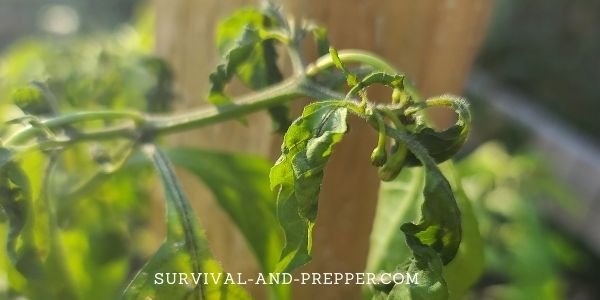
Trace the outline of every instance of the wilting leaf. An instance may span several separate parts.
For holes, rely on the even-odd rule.
[[[400,229],[401,225],[406,222],[418,220],[418,209],[423,200],[424,175],[422,168],[405,169],[405,170],[391,182],[382,182],[380,186],[376,213],[370,239],[370,245],[367,266],[367,271],[372,272],[391,272],[399,265],[403,263],[409,258],[411,254],[406,244],[404,235]]]
[[[412,252],[414,257],[412,258],[406,271],[407,273],[417,274],[418,283],[414,284],[397,284],[394,286],[386,299],[391,300],[444,300],[448,299],[448,290],[447,285],[442,275],[442,263],[437,253],[427,246],[421,244],[419,240],[411,236],[407,236],[407,243]]]
[[[219,87],[223,87],[234,75],[238,75],[245,84],[254,89],[260,89],[282,80],[282,75],[276,64],[277,56],[273,43],[274,39],[266,39],[261,36],[261,32],[265,32],[275,25],[270,17],[257,10],[250,8],[238,11],[234,14],[220,23],[217,29],[217,46],[220,53],[224,58],[224,63],[220,65],[216,73],[221,72],[222,77],[218,79],[225,81],[218,82],[211,79],[214,89],[211,89],[211,97],[217,92],[223,93],[223,88],[215,89]]]
[[[261,89],[281,81],[283,77],[277,65],[277,53],[274,47],[275,39],[265,38],[260,34],[278,27],[278,19],[273,16],[274,11],[266,9],[262,12],[252,8],[246,8],[238,11],[221,22],[217,28],[216,36],[218,49],[224,60],[210,76],[211,86],[209,96],[209,101],[214,104],[223,104],[231,102],[229,97],[225,95],[224,90],[227,83],[236,75],[249,87],[255,90]],[[290,123],[287,106],[281,105],[268,109],[273,121],[274,130],[281,133],[285,132]]]
[[[10,151],[0,148],[0,204],[7,217],[9,224],[6,240],[6,253],[14,269],[7,271],[8,275],[15,269],[20,276],[9,278],[10,285],[17,281],[23,293],[32,299],[74,299],[75,295],[68,279],[68,274],[57,255],[60,250],[58,245],[59,241],[53,236],[54,232],[49,229],[49,216],[47,202],[41,196],[34,200],[32,189],[34,185],[30,181],[27,174],[17,162],[11,160]]]
[[[153,146],[147,146],[146,150],[151,158],[158,172],[165,191],[166,203],[167,238],[156,253],[143,267],[138,273],[123,294],[122,299],[249,299],[247,293],[239,287],[224,282],[225,276],[220,276],[216,283],[209,277],[206,284],[201,280],[195,284],[193,278],[188,278],[184,284],[156,284],[156,273],[215,273],[224,273],[217,261],[211,255],[204,232],[198,223],[191,207],[174,173],[166,156]]]
[[[455,300],[462,299],[466,293],[479,278],[483,272],[484,268],[484,256],[483,241],[479,231],[478,224],[473,212],[470,201],[466,197],[462,188],[458,187],[455,193],[461,213],[462,227],[462,240],[456,256],[453,260],[444,267],[443,274],[448,286],[450,298]]]
[[[292,270],[308,262],[311,258],[312,240],[312,231],[317,213],[318,199],[324,168],[333,151],[333,147],[340,141],[347,130],[346,118],[347,110],[344,106],[344,101],[325,101],[314,103],[305,107],[303,114],[297,120],[293,122],[285,136],[282,148],[282,154],[273,167],[270,174],[271,188],[277,192],[277,201],[278,217],[285,234],[286,242],[277,270],[282,272]]]
[[[413,221],[419,218],[418,206],[423,200],[424,175],[421,168],[405,169],[394,181],[381,184],[375,221],[372,233],[367,268],[368,272],[391,272],[404,263],[412,255],[399,228],[403,222]],[[451,181],[461,213],[461,219],[463,226],[462,239],[456,256],[450,263],[443,267],[443,276],[447,284],[450,299],[461,299],[474,282],[479,278],[483,269],[483,244],[473,212],[469,201],[462,190],[459,179],[454,174],[453,165],[443,165],[444,173]]]
[[[434,166],[436,169],[426,169],[425,178],[425,185],[423,190],[424,200],[421,209],[421,218],[418,224],[410,223],[404,224],[401,229],[407,236],[414,236],[423,244],[431,247],[439,253],[444,264],[449,263],[455,256],[461,240],[461,227],[460,212],[452,191],[448,183],[438,168]]]
[[[31,208],[31,193],[28,181],[26,176],[19,166],[10,160],[10,152],[6,149],[0,147],[0,205],[4,211],[8,220],[9,226],[6,241],[6,253],[17,270],[27,277],[31,276],[36,277],[41,276],[40,260],[35,255],[35,247],[32,245],[30,237],[22,237]],[[18,247],[18,240],[23,240],[22,244]],[[28,261],[24,261],[23,258],[27,258]]]
[[[357,85],[358,83],[358,79],[356,75],[349,70],[341,60],[336,49],[330,46],[329,51],[330,55],[333,61],[333,62],[337,69],[341,70],[346,78],[346,84],[351,88]]]
[[[371,85],[376,84],[382,84],[392,88],[403,87],[404,75],[396,74],[392,75],[384,72],[372,72],[359,81],[348,93],[350,95],[355,95],[362,90]]]
[[[439,131],[426,126],[421,127],[416,133],[416,138],[427,150],[430,156],[438,163],[444,162],[456,154],[463,146],[470,132],[471,122],[471,116],[468,104],[464,99],[449,95],[445,95],[426,100],[427,107],[444,106],[453,109],[457,114],[458,119],[456,123],[445,130]],[[407,165],[421,165],[420,160],[413,154],[409,154],[406,161]]]
[[[396,269],[419,273],[420,282],[416,285],[397,284],[391,287],[375,287],[374,299],[448,299],[448,287],[443,277],[442,268],[453,260],[458,250],[461,240],[462,233],[460,214],[452,189],[433,159],[429,156],[426,149],[408,132],[387,127],[391,137],[404,144],[422,163],[424,170],[423,201],[421,207],[419,223],[404,223],[399,229],[404,232],[407,244],[412,256],[408,261],[398,265]],[[378,268],[390,268],[389,263],[382,265],[382,257],[398,259],[397,264],[404,255],[386,255],[384,251],[393,250],[403,250],[398,244],[393,247],[384,244],[384,246],[378,245],[377,251],[369,262],[371,270]],[[398,243],[398,239],[391,235],[392,240],[388,243]],[[416,179],[414,183],[416,189],[420,183]],[[409,193],[412,199],[416,198],[415,193]],[[390,201],[386,199],[385,203],[389,205]],[[401,213],[399,217],[405,217]],[[406,216],[411,213],[407,211]]]
[[[310,30],[313,36],[317,49],[317,51],[318,55],[322,56],[328,54],[330,46],[327,29],[323,27],[317,26],[312,26]]]
[[[439,253],[444,264],[448,264],[455,256],[461,240],[462,231],[461,227],[460,212],[450,185],[436,164],[434,160],[428,153],[427,149],[420,144],[413,135],[406,131],[388,127],[387,131],[391,137],[405,144],[409,151],[420,160],[425,170],[425,184],[423,190],[424,199],[421,209],[421,218],[418,224],[410,223],[404,224],[401,229],[407,235],[414,236],[418,238],[421,243],[431,247]]]

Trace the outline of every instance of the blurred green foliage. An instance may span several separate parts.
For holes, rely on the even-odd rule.
[[[33,299],[116,299],[159,242],[154,237],[152,219],[153,208],[148,188],[151,184],[147,162],[128,152],[131,144],[119,140],[110,142],[93,142],[75,146],[58,156],[51,153],[28,153],[20,158],[22,168],[30,181],[31,198],[29,210],[35,212],[37,218],[28,218],[24,226],[31,235],[28,241],[31,251],[21,258],[24,263],[19,266],[35,275],[27,282],[5,255],[0,255],[0,299],[17,299],[24,295]],[[465,226],[464,239],[456,259],[444,270],[451,293],[461,294],[483,272],[484,276],[472,293],[475,299],[563,299],[567,297],[568,282],[563,277],[564,269],[577,270],[583,260],[581,252],[566,242],[561,234],[549,228],[539,212],[540,198],[547,196],[564,199],[565,195],[543,169],[544,162],[526,155],[511,155],[496,144],[486,144],[456,166],[451,183],[461,209]],[[150,55],[152,44],[152,18],[145,14],[135,29],[126,27],[115,33],[69,38],[24,40],[10,47],[2,57],[0,68],[0,114],[5,120],[23,117],[23,112],[7,100],[17,97],[23,107],[39,110],[51,115],[53,110],[38,106],[40,97],[56,99],[56,109],[64,112],[81,110],[114,109],[134,109],[152,112],[166,112],[173,97],[171,72],[164,62]],[[268,163],[260,159],[178,149],[170,152],[171,158],[202,179],[216,195],[220,204],[238,223],[265,271],[273,269],[282,240],[271,225],[261,229],[256,224],[274,224],[273,203],[243,202],[244,198],[255,193],[257,199],[269,200],[266,179]],[[404,213],[394,202],[385,212],[404,222],[409,214],[418,214],[416,205],[424,182],[405,169],[398,181],[404,180],[402,188],[417,191]],[[374,267],[393,268],[396,257],[383,257],[383,253],[393,256],[407,251],[403,239],[397,239],[392,250],[384,249],[375,258]],[[9,213],[0,209],[0,244],[5,244]],[[485,266],[480,251],[470,252],[465,247],[481,248],[483,238]],[[48,209],[55,210],[56,219],[50,220]],[[122,162],[124,167],[113,173],[109,171]],[[11,126],[2,126],[0,134],[11,130]],[[167,197],[176,197],[176,191],[167,192]],[[238,171],[233,173],[219,173],[225,169]],[[388,223],[375,230],[390,229]],[[50,242],[56,236],[60,246]],[[289,291],[276,291],[287,297]],[[21,238],[17,246],[22,247],[25,242]],[[105,121],[101,126],[109,126],[111,121]],[[46,263],[37,265],[40,258]]]
[[[490,142],[482,145],[462,161],[455,165],[466,196],[470,199],[478,221],[481,234],[484,240],[486,265],[484,275],[473,292],[473,299],[569,299],[572,292],[586,295],[589,299],[593,298],[593,283],[578,282],[580,290],[573,290],[574,273],[586,272],[586,263],[592,262],[586,251],[571,241],[569,235],[550,226],[541,209],[550,203],[562,208],[565,214],[571,214],[575,216],[578,212],[577,203],[561,185],[554,180],[547,167],[547,162],[533,154],[509,154],[500,143]]]
[[[19,299],[21,295],[34,299],[117,299],[128,280],[158,244],[151,231],[151,203],[148,189],[151,172],[147,163],[131,158],[119,171],[111,172],[115,167],[125,162],[129,156],[130,142],[117,140],[109,142],[93,142],[72,147],[58,155],[49,150],[45,153],[30,152],[20,157],[21,167],[30,181],[31,199],[29,206],[30,217],[26,219],[25,228],[33,228],[33,238],[28,241],[24,236],[17,240],[16,247],[22,249],[24,243],[31,243],[28,256],[20,257],[24,267],[34,270],[36,275],[28,281],[12,266],[7,255],[0,255],[0,299]],[[135,109],[154,112],[167,110],[169,101],[173,98],[171,87],[172,75],[166,63],[150,54],[153,44],[153,20],[148,10],[139,19],[135,27],[126,26],[114,33],[88,35],[84,37],[25,39],[14,44],[6,50],[0,59],[0,115],[4,121],[22,117],[24,113],[13,104],[10,98],[15,98],[21,108],[39,108],[39,97],[51,98],[57,103],[54,109],[64,112],[86,109]],[[6,211],[0,210],[0,244],[4,245],[8,228]],[[0,132],[7,133],[16,126],[2,125]],[[55,219],[49,220],[48,208],[55,211]],[[76,295],[68,294],[69,286],[76,286]],[[39,259],[45,262],[40,265],[31,265]],[[40,114],[53,114],[49,109]],[[109,121],[105,121],[101,126],[110,126]],[[59,243],[50,243],[54,236]]]

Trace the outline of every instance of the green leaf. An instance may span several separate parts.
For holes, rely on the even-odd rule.
[[[205,285],[201,280],[197,283],[188,278],[188,284],[181,285],[155,284],[156,273],[223,273],[222,269],[216,260],[211,255],[205,235],[194,215],[193,210],[183,192],[166,156],[153,146],[147,146],[145,150],[155,165],[165,190],[167,236],[165,241],[153,257],[140,270],[124,292],[122,299],[249,299],[248,295],[241,287],[223,282],[226,276],[220,276],[218,282],[209,279]]]
[[[471,121],[471,115],[467,101],[452,95],[444,95],[438,97],[427,99],[424,107],[431,107],[442,106],[452,108],[457,114],[457,122],[448,128],[440,132],[426,126],[420,126],[416,133],[416,138],[427,150],[430,156],[438,163],[444,162],[452,157],[461,149],[470,133]],[[420,160],[414,155],[409,154],[406,161],[407,166],[421,165]]]
[[[352,88],[358,84],[358,80],[357,76],[350,71],[346,67],[339,57],[338,53],[336,49],[330,46],[329,51],[329,52],[335,66],[340,70],[341,70],[346,78],[346,82],[348,86]]]
[[[286,241],[277,270],[281,272],[288,272],[310,261],[312,248],[312,231],[317,214],[318,196],[323,175],[323,170],[333,151],[334,146],[340,141],[347,130],[346,120],[347,116],[346,101],[324,101],[313,103],[306,106],[301,116],[293,122],[285,136],[282,148],[282,154],[273,167],[270,174],[271,188],[277,192],[277,201],[278,217],[285,234]]]
[[[457,252],[461,239],[462,230],[460,216],[460,212],[450,185],[436,164],[432,157],[428,154],[427,149],[420,144],[413,135],[405,131],[388,127],[387,130],[391,137],[405,144],[409,151],[415,155],[421,162],[425,171],[425,182],[423,190],[424,200],[421,207],[421,218],[418,224],[410,223],[404,224],[401,229],[408,236],[415,236],[423,244],[431,247],[439,253],[444,264],[448,264],[453,259]]]
[[[457,254],[462,238],[461,214],[450,185],[436,164],[435,160],[429,154],[427,148],[422,145],[416,136],[402,129],[396,129],[386,126],[386,132],[398,142],[402,142],[414,157],[419,160],[424,169],[423,198],[420,213],[420,220],[416,224],[411,222],[402,224],[399,228],[405,235],[407,245],[413,254],[408,263],[407,271],[420,273],[420,281],[417,285],[397,284],[390,289],[385,286],[376,286],[374,299],[448,299],[449,295],[448,285],[443,276],[443,266],[451,263]],[[372,270],[378,268],[385,268],[389,270],[390,266],[393,262],[383,261],[392,258],[398,265],[396,269],[405,270],[401,261],[407,254],[388,254],[387,251],[402,251],[404,247],[399,242],[398,237],[389,229],[386,236],[390,237],[390,241],[383,240],[376,244],[375,250],[370,258],[368,267]],[[412,219],[417,215],[410,216],[414,211],[414,207],[405,203],[401,213],[391,214],[394,217]],[[405,200],[416,202],[420,182],[417,178],[412,184],[407,194],[410,198]],[[380,211],[387,209],[393,210],[393,200],[386,199],[380,203],[387,207],[378,209],[378,214],[391,215]],[[461,285],[460,281],[453,281],[454,292],[463,292],[470,283]],[[382,226],[376,223],[374,229],[381,230]],[[398,224],[401,220],[393,219],[393,224]],[[401,183],[407,179],[402,178],[397,181]],[[469,276],[467,280],[475,280]]]
[[[330,46],[327,29],[323,27],[319,26],[310,26],[309,30],[312,34],[317,48],[317,52],[319,56],[322,56],[328,54]]]
[[[274,272],[283,246],[283,237],[280,231],[276,214],[276,200],[269,188],[269,183],[268,179],[271,163],[262,158],[248,155],[221,153],[204,150],[187,148],[168,150],[166,153],[174,163],[188,170],[205,183],[215,196],[219,204],[232,219],[246,239],[260,264],[263,272]],[[280,299],[284,299],[289,292],[289,285],[276,286],[270,285],[278,294]]]
[[[442,263],[437,253],[427,246],[420,243],[419,239],[412,236],[407,236],[407,243],[412,252],[414,257],[411,261],[406,271],[410,273],[416,273],[418,277],[418,284],[396,284],[392,289],[387,298],[389,300],[445,300],[449,298],[447,285],[442,275]]]
[[[424,185],[423,169],[419,168],[414,168],[403,171],[393,182],[381,183],[375,221],[372,233],[367,266],[367,272],[391,272],[399,265],[403,264],[410,256],[410,252],[402,234],[400,234],[400,227],[403,222],[419,219],[418,204],[423,202],[422,190]],[[442,165],[445,175],[449,178],[461,212],[461,221],[463,225],[462,239],[456,257],[443,268],[443,276],[447,283],[450,299],[461,299],[472,285],[477,281],[484,269],[483,241],[479,232],[478,225],[469,200],[462,189],[458,175],[451,164]]]
[[[239,39],[237,39],[235,44],[227,51],[224,57],[225,62],[217,66],[217,68],[214,72],[210,74],[209,79],[211,84],[208,101],[214,104],[220,105],[232,102],[224,93],[225,87],[241,67],[250,62],[251,62],[250,57],[254,51],[255,46],[261,42],[261,41],[258,31],[252,27],[244,27]]]
[[[367,272],[391,272],[399,265],[406,261],[410,256],[409,249],[406,244],[404,235],[400,229],[401,225],[406,222],[418,220],[418,215],[419,205],[423,200],[424,175],[422,168],[405,169],[405,170],[391,182],[382,182],[380,186],[376,213],[373,227],[370,238],[370,245],[367,263]]]
[[[164,60],[160,58],[152,56],[148,56],[142,60],[143,65],[147,71],[151,74],[154,80],[154,84],[145,92],[146,104],[145,110],[152,113],[163,113],[168,112],[171,108],[173,100],[175,96],[174,87],[174,74],[170,65]]]
[[[41,253],[34,240],[32,214],[33,210],[32,195],[29,182],[26,174],[15,162],[11,161],[12,152],[4,148],[0,148],[0,205],[4,211],[8,219],[9,227],[6,240],[6,253],[14,267],[26,278],[39,278],[43,276],[43,269]]]
[[[455,195],[461,212],[462,234],[462,239],[456,257],[448,264],[444,267],[443,274],[448,286],[450,299],[457,300],[462,299],[474,283],[476,283],[484,270],[484,243],[479,230],[479,226],[470,201],[464,191],[458,174],[452,164],[442,164],[442,169],[451,183]]]
[[[224,58],[224,62],[210,76],[211,86],[208,101],[214,104],[225,104],[230,102],[229,97],[225,95],[224,90],[227,83],[236,75],[249,87],[255,90],[261,89],[281,81],[283,77],[277,65],[277,53],[274,46],[275,39],[265,37],[270,30],[278,30],[278,20],[268,11],[262,12],[252,8],[246,8],[238,11],[220,23],[217,28],[217,46],[220,53]],[[287,106],[281,105],[268,109],[273,121],[274,130],[281,133],[285,132],[290,123]]]
[[[247,85],[253,89],[260,89],[282,80],[282,75],[276,64],[277,56],[274,46],[274,39],[264,37],[265,33],[275,26],[273,19],[257,10],[250,8],[238,11],[220,23],[217,28],[217,46],[221,55],[225,58],[225,63],[219,66],[217,72],[225,71],[219,79],[224,79],[222,87],[236,74]],[[218,89],[211,89],[211,96],[216,92],[223,92],[223,88]],[[218,82],[211,80],[213,87],[221,87]]]
[[[431,247],[439,253],[444,264],[448,264],[455,256],[458,250],[460,244],[462,231],[460,216],[460,212],[452,191],[448,183],[438,168],[434,164],[433,168],[426,166],[425,175],[425,185],[423,191],[424,199],[421,209],[421,218],[418,224],[410,223],[404,224],[401,228],[404,233],[408,236],[414,236],[423,244]]]
[[[382,84],[392,88],[403,88],[403,84],[405,76],[401,74],[394,74],[394,75],[383,72],[373,72],[366,76],[354,86],[351,89],[348,93],[348,95],[356,95],[362,90],[371,85],[376,84]]]
[[[27,114],[36,115],[44,115],[52,113],[51,107],[43,91],[38,87],[34,85],[30,85],[32,86],[23,87],[15,89],[12,93],[11,96],[15,105],[17,105],[21,110]]]

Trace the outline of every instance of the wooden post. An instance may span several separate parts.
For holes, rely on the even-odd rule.
[[[382,0],[376,1],[354,0],[283,0],[284,7],[296,17],[312,19],[328,28],[332,43],[338,49],[351,48],[371,50],[392,62],[413,79],[424,96],[446,93],[460,93],[485,30],[492,4],[492,0]],[[369,154],[375,143],[375,136],[371,129],[357,122],[351,122],[351,132],[337,149],[326,171],[315,232],[314,260],[300,271],[305,272],[360,272],[364,269],[376,199],[378,183],[375,171],[369,164]],[[177,74],[178,90],[185,100],[177,105],[181,109],[203,105],[202,98],[206,94],[207,76],[218,61],[214,45],[214,27],[219,17],[250,1],[192,0],[156,0],[157,18],[157,52],[172,63]],[[194,191],[191,196],[198,209],[214,252],[229,271],[256,272],[256,268],[242,238],[222,213],[216,213],[218,208],[210,196],[201,186],[186,178],[183,185]],[[276,140],[269,136],[270,122],[265,114],[258,114],[252,117],[248,128],[233,122],[181,135],[174,142],[235,151],[256,153],[272,157],[276,156],[271,145]],[[330,286],[307,285],[295,287],[295,299],[359,299],[360,286]]]
[[[156,52],[168,60],[173,66],[176,76],[176,89],[178,96],[176,100],[176,110],[184,111],[189,108],[208,105],[205,101],[208,88],[208,77],[220,60],[217,54],[214,35],[216,25],[221,18],[229,14],[237,8],[248,5],[248,1],[192,0],[155,0],[156,10],[156,34],[157,41]],[[180,178],[205,230],[213,253],[229,273],[257,274],[259,268],[242,235],[217,203],[208,189],[199,182],[193,175],[181,174]],[[176,135],[169,141],[174,144],[187,145],[240,153],[251,153],[267,156],[271,150],[271,124],[266,113],[258,113],[247,118],[249,126],[245,126],[238,121],[232,121],[203,129]],[[250,286],[256,299],[265,299],[264,289]]]

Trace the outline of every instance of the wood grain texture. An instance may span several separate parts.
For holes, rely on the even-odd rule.
[[[412,78],[425,96],[447,93],[460,93],[466,77],[484,33],[493,0],[382,0],[376,1],[354,0],[281,0],[287,10],[297,17],[313,19],[328,28],[332,42],[338,49],[359,48],[373,51],[389,60]],[[299,271],[306,272],[362,272],[364,268],[373,216],[375,209],[378,182],[375,171],[370,165],[368,157],[375,143],[375,136],[371,129],[352,119],[350,133],[338,147],[326,171],[315,232],[314,261]],[[217,63],[213,32],[218,18],[235,8],[253,1],[187,0],[156,0],[157,18],[157,52],[172,63],[177,74],[178,90],[182,97],[177,106],[182,110],[202,104],[202,96],[206,94],[208,74]],[[255,272],[256,267],[240,235],[214,203],[208,192],[193,179],[184,176],[184,182],[206,229],[212,249],[228,271]],[[237,121],[177,136],[172,141],[176,143],[255,153],[274,157],[280,140],[269,135],[271,124],[264,113],[250,117],[250,127],[241,126]],[[330,286],[307,285],[295,287],[295,299],[359,299],[360,286]],[[437,114],[438,119],[448,118],[448,114]],[[374,93],[377,98],[386,95]]]

